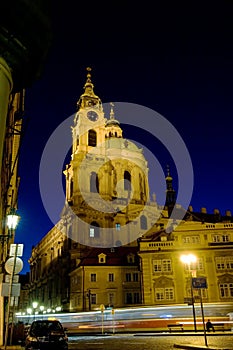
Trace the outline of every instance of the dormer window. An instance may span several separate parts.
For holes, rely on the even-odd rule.
[[[135,255],[131,253],[127,256],[127,262],[132,264],[133,263],[135,262]]]
[[[98,255],[98,259],[99,263],[106,263],[106,255],[103,253],[102,253]]]

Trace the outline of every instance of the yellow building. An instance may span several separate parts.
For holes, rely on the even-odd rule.
[[[202,292],[203,301],[211,303],[222,302],[232,303],[233,308],[233,228],[232,217],[229,221],[213,223],[193,221],[184,221],[177,226],[174,226],[171,232],[167,234],[163,231],[152,233],[149,237],[140,239],[139,248],[139,255],[141,259],[141,270],[143,277],[144,305],[184,303],[190,301],[191,295],[191,278],[203,278],[206,282],[206,288],[201,288]],[[196,258],[195,262],[186,263],[182,262],[181,257],[193,254]],[[200,289],[193,287],[194,298],[198,300]]]
[[[141,275],[138,269],[139,263],[137,253],[138,247],[116,247],[114,248],[94,248],[89,251],[86,257],[80,260],[77,267],[70,273],[70,311],[84,311],[99,308],[100,305],[119,307],[136,305],[141,304]]]
[[[79,98],[72,128],[72,150],[71,159],[64,172],[66,180],[66,198],[59,222],[33,249],[30,261],[30,301],[36,300],[47,309],[55,310],[60,307],[65,311],[91,310],[99,308],[101,304],[122,307],[132,305],[148,305],[182,303],[190,301],[191,285],[191,275],[207,279],[208,289],[203,289],[203,299],[208,302],[223,301],[231,302],[233,297],[231,267],[232,218],[231,213],[222,218],[216,213],[212,216],[205,213],[193,213],[190,207],[187,212],[175,204],[176,194],[172,185],[172,178],[168,170],[166,180],[166,203],[164,207],[159,206],[154,196],[151,200],[148,178],[148,164],[141,149],[137,145],[123,137],[123,131],[111,104],[110,115],[106,118],[101,100],[95,93],[89,68],[84,90]],[[169,221],[169,216],[173,208],[178,212],[183,210],[183,220],[176,228],[174,220],[170,229],[165,229]],[[197,258],[195,265],[184,266],[179,256],[193,252]]]

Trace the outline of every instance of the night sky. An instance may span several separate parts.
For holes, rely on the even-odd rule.
[[[24,268],[22,273],[30,270],[27,261],[30,257],[31,249],[53,226],[43,206],[40,195],[39,182],[39,169],[42,153],[47,141],[57,126],[76,111],[76,103],[83,91],[83,86],[86,80],[86,67],[92,67],[92,78],[96,93],[104,103],[115,102],[127,102],[141,105],[156,111],[170,122],[180,135],[189,151],[194,173],[194,189],[191,201],[194,211],[199,211],[204,206],[210,214],[216,207],[223,215],[227,209],[233,213],[232,159],[233,141],[232,133],[233,121],[233,53],[232,2],[224,1],[217,5],[210,2],[188,2],[188,8],[157,1],[154,10],[144,3],[135,8],[135,2],[113,3],[105,11],[97,5],[80,5],[76,8],[71,0],[66,7],[57,5],[52,12],[52,22],[53,40],[46,64],[41,76],[26,92],[24,127],[20,159],[19,174],[21,178],[18,203],[18,212],[21,218],[16,234],[16,243],[24,243]],[[170,165],[171,174],[174,178],[174,188],[178,192],[178,178],[172,156],[160,142],[148,133],[122,124],[124,136],[145,146],[153,153],[165,173],[167,164]],[[156,191],[156,173],[150,180],[151,192]]]

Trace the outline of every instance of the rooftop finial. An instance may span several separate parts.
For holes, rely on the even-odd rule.
[[[85,83],[91,83],[91,73],[90,73],[92,69],[89,67],[86,68],[87,72],[87,82]]]
[[[115,119],[115,116],[113,108],[114,107],[114,103],[112,102],[110,102],[111,109],[110,114],[110,120],[111,120]]]
[[[167,163],[167,176],[170,177],[170,167]]]

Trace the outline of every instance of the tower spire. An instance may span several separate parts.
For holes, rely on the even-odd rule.
[[[168,164],[166,168],[167,168],[166,185],[166,201],[165,206],[169,207],[168,208],[169,213],[171,212],[176,202],[176,192],[173,188],[173,183],[172,185],[173,180],[172,176],[170,174],[170,168]]]
[[[87,72],[86,81],[83,88],[84,90],[84,92],[80,97],[77,103],[77,108],[78,110],[82,108],[89,108],[93,107],[98,109],[102,111],[102,103],[100,99],[94,92],[94,85],[92,82],[91,77],[91,73],[92,69],[89,67],[86,68]]]
[[[114,103],[112,102],[110,102],[111,109],[110,112],[110,120],[116,119],[115,118],[115,114],[113,109],[114,105]]]

